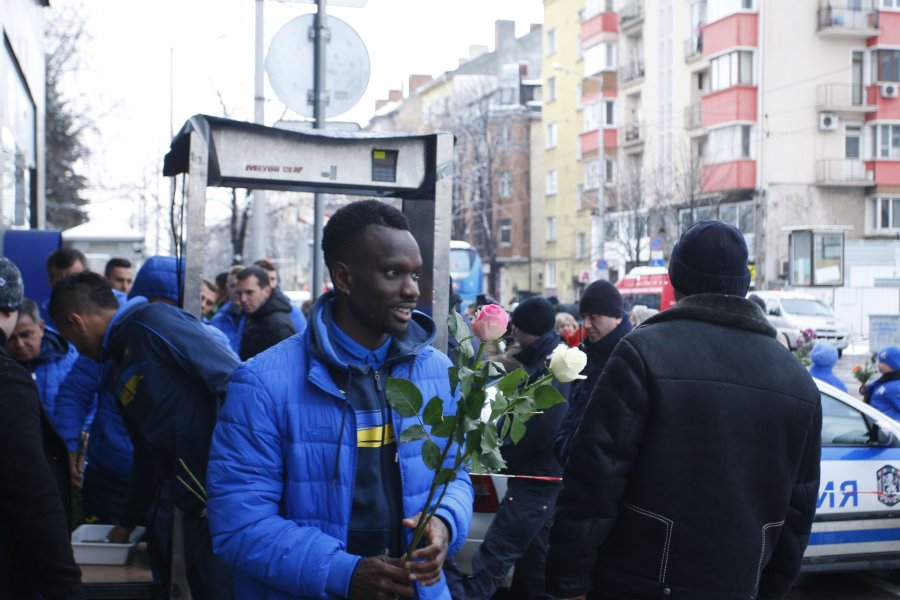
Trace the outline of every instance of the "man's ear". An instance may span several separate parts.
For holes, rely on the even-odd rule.
[[[332,282],[336,290],[345,295],[350,295],[350,285],[352,278],[352,274],[349,266],[345,263],[337,261],[332,264],[331,274]]]
[[[66,317],[66,322],[71,325],[73,329],[79,333],[84,334],[87,329],[87,325],[85,320],[82,316],[77,313],[69,313]]]
[[[44,331],[45,333],[46,328],[46,324],[44,320],[42,318],[38,326],[43,335]]]

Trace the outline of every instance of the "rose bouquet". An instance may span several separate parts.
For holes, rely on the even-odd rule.
[[[857,364],[852,369],[853,376],[862,384],[864,385],[878,372],[874,364],[874,355],[872,355],[868,361],[862,364]]]
[[[802,335],[795,340],[796,348],[794,351],[795,356],[800,360],[804,367],[809,367],[812,363],[810,355],[815,344],[817,337],[815,330],[811,329],[805,329],[800,332]]]
[[[450,333],[459,344],[454,363],[448,370],[451,393],[458,396],[455,414],[444,414],[443,400],[437,396],[426,402],[417,387],[410,381],[402,378],[389,378],[386,387],[387,399],[393,409],[401,416],[414,418],[418,421],[400,434],[400,443],[422,440],[422,460],[434,474],[429,493],[413,534],[410,550],[417,548],[427,526],[439,507],[450,483],[455,479],[459,468],[464,465],[477,472],[496,472],[506,467],[500,449],[507,434],[515,444],[525,435],[527,420],[537,413],[565,401],[552,384],[553,377],[564,383],[585,377],[579,374],[586,364],[586,355],[576,348],[569,348],[562,344],[554,350],[549,363],[550,374],[531,382],[522,367],[508,373],[500,363],[482,359],[486,344],[495,342],[506,333],[509,318],[504,308],[491,304],[482,308],[472,323],[472,336],[466,323],[455,311],[448,318]],[[476,353],[472,343],[473,336],[483,342]],[[455,446],[455,458],[447,463]]]

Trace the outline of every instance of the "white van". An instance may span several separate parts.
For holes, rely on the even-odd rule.
[[[802,340],[802,331],[808,329],[815,331],[817,339],[828,341],[836,347],[840,355],[849,343],[849,326],[836,318],[831,307],[811,295],[797,292],[777,291],[755,291],[750,294],[764,299],[766,307],[766,316],[774,327],[779,331],[785,333],[791,350],[796,348]]]

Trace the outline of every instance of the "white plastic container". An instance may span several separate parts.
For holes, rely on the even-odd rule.
[[[105,542],[106,537],[114,525],[84,524],[72,532],[71,539],[75,561],[80,564],[124,565],[128,559],[129,553],[143,536],[146,527],[137,526],[129,537],[129,544]]]

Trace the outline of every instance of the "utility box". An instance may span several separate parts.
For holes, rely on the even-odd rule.
[[[877,352],[885,347],[893,345],[900,346],[900,314],[886,315],[874,315],[870,315],[869,336],[869,349],[873,352]]]

